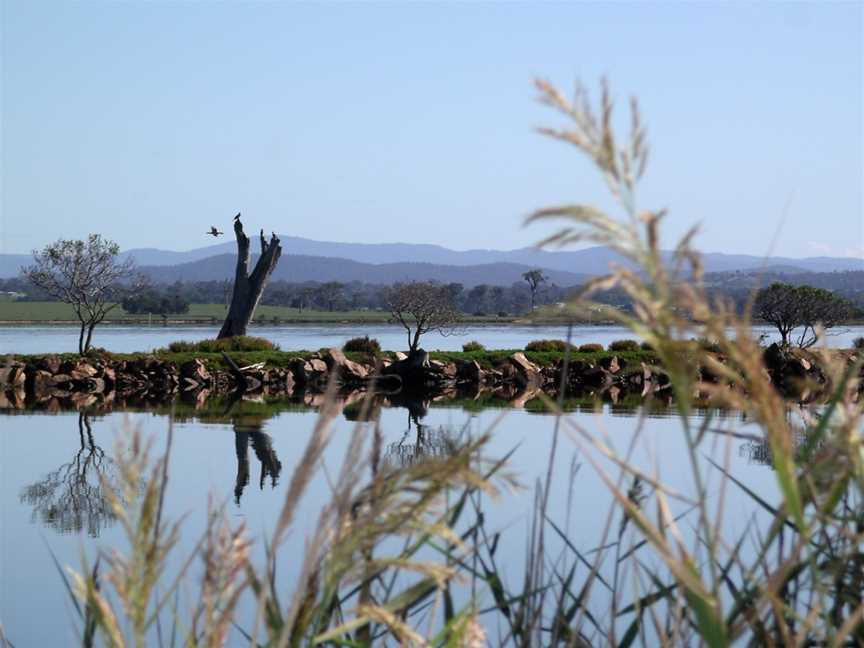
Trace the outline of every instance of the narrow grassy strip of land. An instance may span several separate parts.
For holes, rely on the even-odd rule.
[[[305,309],[301,311],[287,306],[259,305],[255,312],[254,324],[327,323],[387,323],[390,318],[390,312],[370,310],[326,311]],[[36,302],[16,301],[0,303],[0,324],[48,323],[55,324],[77,324],[77,319],[71,305],[59,302]],[[228,310],[221,304],[191,304],[187,313],[167,315],[164,322],[169,324],[221,324]],[[109,313],[105,323],[126,324],[163,324],[162,315],[130,314],[118,307]],[[514,318],[503,318],[495,316],[465,316],[464,321],[474,323],[510,323]]]

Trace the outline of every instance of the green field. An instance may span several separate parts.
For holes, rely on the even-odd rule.
[[[386,323],[391,315],[386,311],[321,311],[304,309],[301,313],[295,308],[279,306],[260,305],[256,310],[254,321],[258,323],[350,323],[359,322]],[[0,322],[30,322],[35,323],[68,322],[76,322],[77,318],[71,306],[58,302],[34,302],[16,301],[14,302],[0,302]],[[188,313],[168,316],[168,322],[189,324],[202,323],[221,323],[226,313],[226,306],[219,304],[191,304]],[[105,322],[145,323],[149,320],[147,315],[129,315],[119,307],[110,312]],[[465,317],[470,322],[509,322],[509,319],[493,317]],[[153,314],[152,322],[161,322],[163,317]]]

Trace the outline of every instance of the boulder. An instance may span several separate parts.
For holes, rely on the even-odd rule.
[[[604,358],[599,361],[600,366],[604,369],[610,373],[615,374],[620,370],[621,366],[617,357],[618,356],[613,356],[609,358]]]
[[[354,383],[364,381],[368,376],[369,372],[364,366],[350,360],[346,357],[342,351],[336,348],[332,348],[327,351],[325,358],[326,363],[330,370],[337,372],[337,378],[344,383]]]
[[[478,384],[483,382],[484,378],[484,372],[478,363],[474,360],[469,360],[461,363],[458,369],[458,377],[469,382]]]
[[[0,367],[0,386],[15,389],[24,385],[26,377],[23,365],[19,363],[11,364]]]
[[[449,379],[455,378],[457,374],[457,368],[454,362],[445,363],[441,361],[431,360],[429,364],[431,371]]]
[[[320,374],[326,374],[328,370],[327,365],[322,359],[313,357],[308,362],[311,368],[312,372]]]
[[[206,385],[212,383],[212,377],[205,364],[202,360],[196,358],[184,363],[180,368],[180,376],[185,379],[191,380],[201,385]]]
[[[516,352],[509,359],[511,364],[516,370],[517,376],[520,381],[526,384],[530,384],[537,383],[540,372],[540,368],[526,358],[523,352]]]
[[[36,368],[53,374],[59,373],[62,362],[58,356],[46,356],[38,360],[36,364]]]

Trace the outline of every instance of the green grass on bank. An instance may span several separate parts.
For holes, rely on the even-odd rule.
[[[387,323],[390,317],[389,312],[368,310],[336,311],[327,311],[304,309],[301,313],[295,308],[283,306],[259,305],[255,312],[254,324],[315,323]],[[58,302],[16,302],[0,302],[0,322],[32,322],[36,323],[69,322],[78,321],[70,305]],[[167,316],[167,322],[191,324],[221,324],[227,311],[223,304],[191,304],[188,313]],[[149,316],[138,314],[129,314],[118,307],[109,313],[105,323],[145,323],[151,320],[154,325],[162,325],[163,319],[160,315]],[[465,315],[465,321],[477,323],[509,322],[512,318],[500,318],[496,316],[475,317]]]
[[[211,368],[225,368],[225,363],[221,353],[194,351],[173,352],[166,350],[160,350],[153,353],[92,353],[90,358],[105,358],[115,361],[130,361],[150,356],[163,360],[180,364],[196,358],[203,360]],[[263,362],[269,368],[289,366],[292,361],[298,358],[309,358],[314,352],[309,350],[293,351],[232,351],[227,354],[240,366]],[[445,362],[459,362],[475,359],[484,370],[503,365],[519,349],[467,352],[430,352],[430,359]],[[573,352],[570,357],[572,361],[582,361],[595,362],[615,356],[631,365],[637,365],[641,362],[652,363],[657,359],[651,351],[643,351],[619,353],[605,351],[587,353]],[[540,366],[550,366],[562,360],[565,354],[561,352],[523,352],[528,359]],[[81,357],[75,353],[64,354],[0,355],[0,367],[7,360],[15,360],[25,362],[33,362],[49,355],[56,355],[63,359],[75,360]],[[365,353],[347,352],[345,357],[356,362],[371,362],[372,358]],[[385,352],[381,355],[392,358],[394,352]]]

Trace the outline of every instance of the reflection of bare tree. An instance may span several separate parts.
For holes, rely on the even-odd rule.
[[[773,466],[773,456],[768,439],[761,439],[748,441],[739,447],[739,456],[746,457],[749,463]],[[794,434],[793,443],[795,450],[796,461],[800,459],[801,450],[807,445],[808,434],[804,431],[799,431]],[[812,450],[816,450],[824,444],[820,441],[813,446]]]
[[[106,456],[104,450],[95,443],[88,415],[82,412],[78,419],[80,448],[70,462],[49,473],[41,480],[21,490],[20,501],[33,507],[33,520],[40,519],[42,523],[62,533],[78,532],[86,527],[88,535],[95,537],[116,520],[106,493],[106,487],[116,492],[113,460]]]
[[[249,482],[249,466],[248,449],[250,442],[257,458],[261,465],[259,488],[263,489],[266,480],[269,475],[272,487],[276,485],[282,466],[272,445],[272,440],[270,436],[263,432],[261,423],[243,423],[238,421],[234,423],[236,456],[238,462],[234,493],[236,503],[239,504],[244,490]]]
[[[409,410],[409,425],[399,442],[389,444],[384,454],[384,463],[394,467],[406,467],[422,461],[451,455],[457,446],[453,431],[442,426],[436,429],[430,429],[428,425],[423,425],[418,418],[412,415]],[[412,420],[416,431],[414,443],[408,442],[412,427]]]

